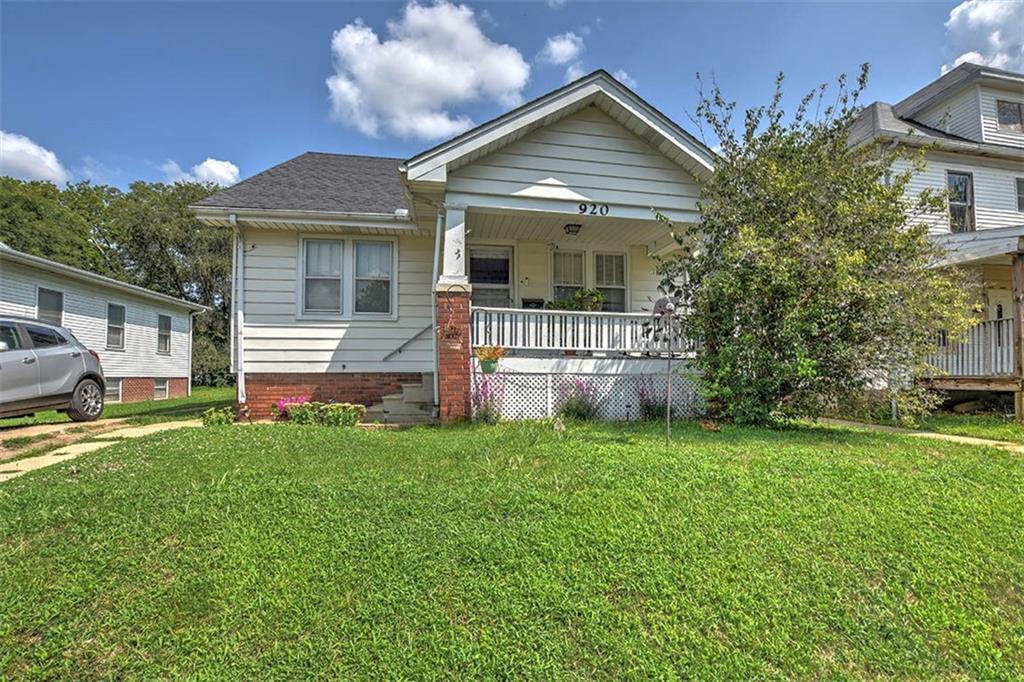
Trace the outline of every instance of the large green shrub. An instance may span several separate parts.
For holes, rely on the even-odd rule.
[[[924,151],[891,145],[851,144],[849,132],[859,112],[858,98],[867,82],[867,64],[854,87],[848,88],[844,76],[838,80],[838,92],[827,96],[825,86],[804,98],[788,123],[782,108],[781,74],[771,103],[747,111],[741,124],[733,122],[734,103],[726,101],[717,86],[702,94],[696,115],[721,146],[714,173],[702,183],[700,226],[673,231],[684,251],[660,265],[667,282],[685,282],[688,333],[703,343],[697,361],[706,408],[716,417],[763,425],[794,415],[818,415],[872,388],[883,400],[915,410],[927,404],[911,380],[935,346],[936,329],[960,333],[968,322],[969,285],[958,270],[932,268],[939,254],[919,216],[944,208],[942,195],[908,193],[910,178],[923,169]]]

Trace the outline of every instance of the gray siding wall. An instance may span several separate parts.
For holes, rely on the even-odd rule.
[[[594,107],[589,107],[451,173],[448,178],[447,193],[474,206],[474,197],[501,198],[509,208],[537,208],[577,213],[579,202],[606,204],[610,207],[609,217],[650,218],[652,206],[671,214],[693,213],[699,190],[691,175],[618,123]]]
[[[190,336],[190,319],[187,309],[166,305],[113,288],[91,283],[82,282],[22,264],[3,261],[0,265],[0,313],[28,317],[37,316],[37,288],[42,287],[62,292],[64,296],[64,311],[63,324],[85,345],[100,355],[105,374],[109,377],[187,377],[189,372]],[[106,350],[107,303],[123,304],[126,309],[125,348],[121,350]],[[157,314],[171,316],[171,351],[170,355],[157,353]]]
[[[1024,134],[998,129],[997,106],[997,100],[1024,103],[1024,93],[1017,93],[989,88],[982,88],[980,93],[982,120],[984,132],[984,141],[988,143],[1008,145],[1024,149]]]
[[[428,237],[399,237],[397,241],[398,269],[397,297],[398,309],[396,319],[304,319],[299,313],[299,245],[302,237],[353,239],[370,239],[356,234],[326,234],[322,232],[306,235],[288,231],[256,230],[247,229],[244,233],[247,252],[244,258],[244,368],[246,372],[296,373],[301,372],[431,372],[433,367],[431,330],[424,331],[431,323],[432,290],[430,281],[432,266],[433,239]],[[386,356],[418,333],[416,338],[397,355]]]
[[[963,155],[944,153],[930,153],[927,158],[927,166],[924,172],[917,175],[911,182],[909,192],[915,195],[927,187],[940,192],[946,189],[946,175],[948,171],[971,172],[973,177],[976,211],[976,229],[980,230],[1024,224],[1024,213],[1017,212],[1016,191],[1016,178],[1024,176],[1024,170],[1012,162],[1002,162]],[[926,217],[925,221],[933,232],[944,233],[949,231],[948,215],[945,211]],[[905,163],[897,166],[905,168]]]
[[[979,106],[979,96],[977,87],[968,87],[947,100],[918,114],[915,118],[925,125],[972,140],[982,141],[982,133],[981,112]]]

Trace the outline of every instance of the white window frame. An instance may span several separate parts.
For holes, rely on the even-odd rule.
[[[598,289],[622,289],[623,293],[623,300],[624,308],[622,312],[629,312],[630,306],[629,293],[629,266],[628,255],[624,252],[609,250],[595,250],[591,252],[590,257],[594,264],[593,271],[593,288]],[[623,285],[601,285],[596,282],[597,268],[597,256],[608,256],[621,257],[623,265]]]
[[[104,400],[108,403],[120,403],[123,399],[123,380],[119,377],[106,377],[106,389],[104,393]],[[117,394],[116,399],[112,399],[107,396],[107,391],[110,391],[111,386],[116,383],[117,389]]]
[[[297,320],[320,320],[341,321],[362,320],[395,321],[399,319],[398,303],[400,282],[399,263],[399,239],[395,237],[382,237],[358,235],[314,235],[299,234],[297,243],[298,255],[296,271],[296,290],[295,315]],[[355,313],[355,242],[385,242],[391,244],[392,265],[390,313]],[[341,284],[341,313],[305,311],[305,277],[306,242],[316,240],[342,243]]]
[[[173,320],[172,316],[158,313],[156,329],[157,333],[157,354],[167,356],[171,355],[172,350],[173,324]],[[168,324],[167,339],[167,350],[162,350],[160,340],[161,338],[160,323],[161,318],[167,318],[169,322]]]
[[[507,287],[500,285],[470,283],[473,288],[492,289],[508,289],[510,305],[516,308],[517,296],[517,274],[516,249],[514,244],[503,242],[492,242],[482,241],[467,245],[466,274],[468,279],[470,275],[470,259],[474,250],[507,250],[509,254],[509,283]]]
[[[1001,132],[1008,132],[1020,134],[1024,133],[1024,102],[996,98],[995,109],[996,114],[995,119],[997,130]],[[1018,122],[1015,124],[1004,124],[999,121],[999,104],[1007,104],[1017,108],[1018,116]]]
[[[41,321],[39,299],[41,291],[46,291],[60,295],[61,306],[60,311],[60,318],[56,325],[57,326],[63,326],[65,314],[65,300],[66,296],[64,291],[47,287],[37,285],[35,299],[36,305],[35,318]]]
[[[353,317],[362,318],[389,319],[395,315],[397,304],[397,261],[396,254],[397,246],[394,239],[378,239],[360,238],[352,240],[351,248],[352,252],[351,285],[352,304],[351,308]],[[357,262],[357,256],[356,252],[359,244],[379,244],[386,243],[390,245],[391,261],[390,276],[386,278],[358,277],[356,268]],[[356,300],[355,296],[356,286],[359,280],[370,281],[390,281],[389,311],[385,312],[366,311],[362,312],[356,310]],[[344,282],[345,274],[344,269],[341,276]]]
[[[588,253],[587,249],[575,248],[557,248],[551,250],[549,259],[549,297],[552,302],[557,300],[555,293],[556,288],[578,286],[582,289],[587,289],[591,276],[590,271],[587,267]],[[582,283],[578,285],[561,283],[555,282],[555,274],[554,262],[556,253],[572,253],[581,255],[582,264]]]
[[[107,301],[106,306],[105,349],[113,351],[124,351],[126,347],[127,317],[127,307],[125,304],[112,301]],[[120,346],[111,346],[109,342],[109,331],[111,326],[110,319],[110,306],[120,307],[124,311],[123,320],[121,325],[122,337],[122,341]]]
[[[1016,196],[1017,212],[1024,212],[1024,177],[1016,177],[1015,181]]]
[[[973,172],[953,169],[946,170],[946,191],[949,192],[949,180],[951,175],[960,175],[969,177],[968,192],[968,199],[966,203],[967,212],[966,216],[970,225],[962,233],[969,233],[977,230],[976,201]],[[947,212],[947,224],[950,232],[953,233],[952,214],[951,207],[954,202],[951,197],[947,195],[947,200],[946,204]]]
[[[154,378],[153,400],[165,400],[169,398],[169,379],[165,378]],[[162,391],[163,395],[159,397],[158,393],[161,389],[159,387],[162,383]]]

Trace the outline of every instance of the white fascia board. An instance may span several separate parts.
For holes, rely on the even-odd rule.
[[[219,207],[191,206],[190,208],[197,219],[211,224],[222,225],[227,223],[233,214],[238,222],[256,222],[277,223],[291,225],[314,225],[348,227],[370,227],[400,231],[417,229],[416,223],[412,222],[408,214],[353,213],[311,211],[299,211],[267,209],[227,208]]]

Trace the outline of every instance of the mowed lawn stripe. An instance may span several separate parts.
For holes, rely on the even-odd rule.
[[[269,425],[179,431],[130,442],[3,484],[0,492],[0,669],[9,676],[244,676],[445,677],[450,675],[556,677],[970,676],[1007,679],[1024,673],[1024,542],[1024,461],[1006,452],[891,436],[820,429],[777,431],[729,428],[718,434],[681,426],[672,448],[665,449],[657,426],[572,425],[566,434],[528,424],[383,432]]]

